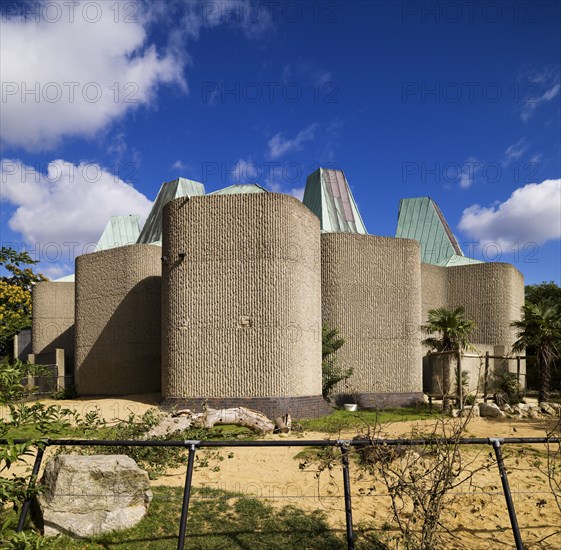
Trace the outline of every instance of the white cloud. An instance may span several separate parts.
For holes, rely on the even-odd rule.
[[[521,138],[515,143],[511,145],[505,150],[504,157],[504,162],[507,163],[518,160],[528,150],[529,146],[525,138]]]
[[[305,189],[306,188],[302,187],[291,188],[289,189],[277,182],[272,181],[268,183],[268,187],[271,192],[286,194],[293,196],[302,202],[303,198]]]
[[[73,273],[73,266],[68,262],[63,264],[42,262],[36,270],[46,276],[48,279],[53,280],[58,279],[64,277]]]
[[[18,13],[0,22],[2,42],[0,65],[2,84],[2,140],[5,145],[33,150],[46,150],[54,147],[66,136],[90,137],[130,110],[153,104],[159,84],[173,84],[185,91],[187,86],[182,73],[187,58],[178,50],[169,50],[165,53],[159,52],[154,44],[147,43],[147,19],[125,20],[127,14],[133,13],[131,9],[115,11],[115,4],[94,2],[54,2],[49,0],[50,11],[38,9],[39,21],[34,16],[26,20]],[[56,17],[56,5],[62,15],[53,23],[47,19]],[[139,3],[139,10],[145,4]],[[71,7],[75,4],[71,17]]]
[[[326,71],[319,73],[317,80],[317,84],[320,88],[328,83],[332,82],[332,73]]]
[[[299,58],[295,62],[284,65],[281,76],[282,82],[286,84],[291,81],[297,81],[301,83],[308,83],[316,89],[314,93],[335,94],[338,88],[324,89],[325,85],[330,83],[336,85],[333,81],[333,74],[329,71],[323,69],[319,67],[313,62]],[[336,99],[336,95],[330,95],[330,100]]]
[[[538,184],[530,184],[515,190],[507,200],[492,207],[483,207],[476,204],[464,210],[458,227],[470,237],[477,239],[482,243],[493,242],[506,249],[516,243],[520,244],[531,242],[540,245],[547,241],[561,238],[561,179],[555,180],[546,180]]]
[[[539,164],[543,159],[543,154],[541,153],[536,153],[529,159],[529,163]]]
[[[252,39],[270,35],[274,30],[274,20],[278,15],[278,7],[253,0],[215,0],[206,1],[178,0],[168,0],[161,2],[155,2],[151,0],[145,0],[148,13],[147,19],[158,19],[166,22],[171,43],[180,49],[182,48],[186,38],[198,39],[202,30],[206,28],[211,29],[223,25],[242,30],[247,38]]]
[[[124,132],[120,132],[116,134],[107,148],[107,153],[111,155],[115,155],[117,158],[121,159],[126,152],[128,148],[126,141]]]
[[[187,170],[188,166],[180,159],[179,159],[175,161],[171,167],[172,170],[183,171]]]
[[[75,254],[80,254],[86,246],[97,242],[110,217],[114,215],[139,214],[143,222],[153,205],[146,197],[132,186],[98,165],[84,163],[77,165],[61,160],[54,160],[49,163],[45,173],[18,160],[3,159],[0,164],[1,176],[0,199],[16,207],[9,221],[10,229],[19,233],[27,244],[42,249],[50,243],[57,243],[63,251],[63,259],[72,259]]]
[[[259,165],[252,161],[251,157],[247,159],[239,159],[231,171],[233,181],[235,184],[258,183],[262,176],[262,171]]]
[[[461,172],[459,176],[459,182],[460,188],[465,189],[469,188],[473,185],[476,173],[481,170],[481,164],[475,157],[470,157],[463,163]]]
[[[556,98],[559,94],[561,90],[559,67],[549,67],[539,71],[534,71],[525,75],[521,82],[517,84],[520,97],[523,104],[521,112],[521,117],[524,122],[529,120],[540,106],[549,102]]]
[[[304,187],[301,187],[297,188],[293,188],[287,193],[295,197],[301,201],[303,200],[304,193],[305,189]]]
[[[269,157],[272,159],[276,159],[288,153],[301,150],[304,142],[313,140],[318,127],[318,123],[314,123],[302,130],[292,139],[285,139],[280,132],[273,136],[268,142],[269,152]]]

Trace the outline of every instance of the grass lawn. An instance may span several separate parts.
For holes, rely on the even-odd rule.
[[[343,430],[358,428],[365,428],[381,423],[404,421],[411,421],[423,419],[433,418],[441,413],[436,411],[431,413],[426,405],[420,405],[417,407],[412,407],[388,409],[377,411],[361,411],[351,412],[343,410],[337,410],[327,416],[313,419],[304,420],[300,422],[305,430],[329,433],[336,433]]]
[[[322,511],[308,512],[289,506],[277,510],[261,499],[244,497],[214,489],[194,490],[187,523],[186,549],[250,549],[254,550],[285,549],[301,549],[342,550],[346,548],[345,532],[331,530]],[[155,487],[154,498],[144,519],[134,528],[102,536],[94,539],[77,541],[64,536],[49,539],[45,548],[54,550],[145,549],[176,549],[182,498],[182,489],[169,487]],[[371,532],[357,534],[357,549],[372,549],[383,548]]]
[[[299,421],[304,430],[331,433],[357,428],[366,428],[377,423],[385,423],[433,418],[440,413],[436,411],[431,413],[426,405],[420,405],[416,407],[395,408],[376,411],[362,411],[350,412],[343,410],[336,410],[327,416]],[[10,429],[3,437],[14,439],[36,439],[49,437],[59,439],[69,438],[98,439],[112,439],[129,438],[136,439],[139,435],[126,434],[110,425],[98,427],[92,430],[85,430],[75,426],[67,425],[57,426],[55,422],[51,430],[40,430],[38,425],[29,424]],[[226,425],[215,427],[211,429],[191,429],[189,439],[259,439],[258,435],[246,428],[235,426]]]

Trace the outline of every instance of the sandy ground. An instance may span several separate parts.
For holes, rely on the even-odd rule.
[[[193,483],[197,487],[212,487],[264,498],[275,506],[292,505],[308,510],[319,509],[326,511],[329,523],[336,528],[345,529],[345,514],[343,496],[342,469],[337,465],[318,476],[315,467],[301,468],[301,460],[295,456],[304,449],[298,447],[198,450]],[[442,522],[450,532],[443,547],[471,549],[510,548],[514,546],[510,523],[497,466],[476,473],[471,483],[457,488],[442,517]],[[541,466],[535,461],[540,459],[532,451],[520,455],[521,447],[504,448],[508,476],[523,540],[527,548],[561,548],[561,534],[553,536],[538,544],[539,540],[561,528],[561,515],[547,483],[547,477],[539,470],[544,468],[543,446],[535,445],[542,453]],[[388,541],[396,534],[392,527],[391,502],[381,482],[361,471],[355,462],[351,460],[351,477],[354,525],[367,524],[381,530],[381,537]],[[82,414],[96,406],[106,420],[128,417],[130,411],[140,414],[157,404],[157,396],[147,395],[120,399],[111,398],[91,400],[45,401],[76,409]],[[470,422],[465,437],[544,437],[544,427],[537,421],[476,419]],[[384,426],[384,437],[410,436],[413,430],[430,431],[431,425],[426,421],[390,423]],[[306,440],[352,438],[356,432],[333,435],[308,432],[303,434],[271,435],[267,439],[295,439]],[[151,483],[155,485],[184,486],[185,467],[171,471]],[[489,447],[462,448],[462,456],[480,465],[493,449]]]

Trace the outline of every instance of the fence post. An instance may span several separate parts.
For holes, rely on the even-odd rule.
[[[496,457],[506,502],[511,524],[517,550],[524,550],[513,501],[512,498],[501,450],[501,440],[497,438],[489,438],[489,441],[492,445],[494,449]]]
[[[180,523],[180,528],[178,540],[177,550],[183,550],[185,545],[186,527],[190,499],[192,479],[196,446],[199,442],[197,441],[185,442],[188,443],[189,452],[183,499]]]
[[[40,444],[37,448],[37,452],[31,475],[28,486],[28,492],[32,490],[36,483],[44,452],[42,445]],[[31,504],[32,496],[28,494],[23,504],[16,530],[18,532],[22,532],[24,527],[25,523],[29,510]]]
[[[488,385],[489,366],[490,360],[489,355],[489,351],[485,351],[485,365],[484,382],[484,386],[483,397],[485,403],[487,399]]]
[[[458,405],[461,412],[463,409],[463,395],[462,378],[461,357],[462,353],[461,350],[458,350],[457,365],[457,389],[459,401]]]
[[[520,384],[521,366],[521,359],[520,355],[518,355],[516,356],[517,374],[517,380],[519,387],[521,387]]]
[[[347,545],[349,550],[354,550],[355,547],[354,542],[354,537],[352,515],[351,487],[350,483],[348,454],[349,448],[348,443],[344,443],[340,443],[340,447],[342,454],[343,477],[344,485],[345,515],[346,519],[346,523]]]

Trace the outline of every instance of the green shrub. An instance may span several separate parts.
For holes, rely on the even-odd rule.
[[[328,398],[332,393],[334,388],[338,383],[347,379],[354,373],[352,368],[347,369],[337,364],[335,356],[333,354],[344,345],[344,339],[338,338],[338,329],[330,329],[325,323],[322,327],[322,394],[324,398]]]
[[[493,376],[495,391],[495,400],[499,406],[505,403],[509,405],[515,405],[522,402],[522,391],[516,374],[503,369],[495,371]]]

